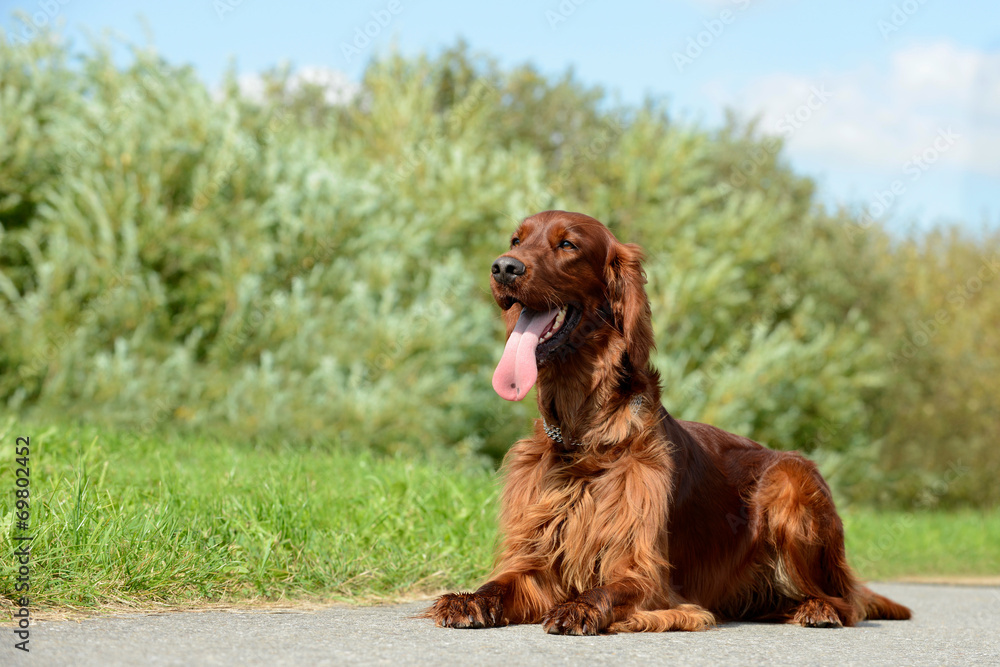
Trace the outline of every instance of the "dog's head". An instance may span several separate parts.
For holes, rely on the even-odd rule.
[[[510,249],[493,263],[491,285],[494,298],[503,311],[507,326],[507,344],[493,378],[493,386],[499,395],[508,400],[521,400],[536,381],[539,366],[573,362],[573,356],[597,340],[610,341],[617,336],[623,340],[627,362],[635,369],[646,369],[653,342],[648,301],[644,290],[645,276],[641,268],[642,252],[637,245],[620,243],[606,227],[595,219],[579,213],[546,211],[525,219],[511,237]]]

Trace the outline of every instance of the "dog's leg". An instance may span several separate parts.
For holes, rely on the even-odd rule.
[[[496,581],[490,581],[472,593],[451,593],[440,596],[431,607],[424,612],[421,616],[433,619],[438,627],[463,628],[480,628],[506,625],[503,612],[503,599],[504,587]]]
[[[593,635],[609,628],[615,621],[628,616],[642,598],[643,590],[639,583],[631,580],[593,588],[582,593],[574,599],[557,605],[550,609],[542,619],[543,628],[550,634]]]
[[[548,611],[542,620],[543,627],[549,634],[593,635],[603,631],[618,632],[663,631],[684,630],[691,631],[704,629],[714,625],[715,619],[711,613],[695,605],[683,604],[670,609],[646,611],[637,609],[637,605],[646,595],[646,589],[633,579],[591,589],[581,594],[574,599],[557,605]]]
[[[610,632],[656,632],[679,631],[698,631],[705,630],[715,625],[716,620],[713,614],[700,606],[692,604],[682,604],[669,609],[653,610],[638,610],[621,622],[617,622],[610,627]]]
[[[504,626],[510,624],[537,623],[543,612],[553,604],[553,596],[546,586],[532,573],[507,573],[493,579],[472,593],[455,593],[442,595],[422,616],[433,619],[438,626],[456,628],[479,628]]]
[[[843,623],[840,615],[835,607],[824,599],[818,598],[808,598],[795,608],[789,622],[806,627],[816,627],[825,628],[842,627]]]
[[[786,616],[786,621],[808,627],[832,627],[851,626],[869,614],[885,607],[886,613],[901,618],[909,617],[909,609],[886,600],[893,607],[881,606],[873,594],[867,596],[847,564],[844,546],[843,525],[836,511],[828,487],[812,463],[796,455],[787,455],[768,468],[760,480],[754,500],[754,508],[773,553],[772,585],[790,601],[790,609]]]

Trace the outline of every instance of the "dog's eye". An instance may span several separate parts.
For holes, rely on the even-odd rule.
[[[578,248],[573,243],[568,240],[563,240],[558,247],[563,249],[574,250]]]
[[[511,244],[510,242],[511,247],[514,247],[520,244],[520,239],[516,237],[515,237],[511,239]]]

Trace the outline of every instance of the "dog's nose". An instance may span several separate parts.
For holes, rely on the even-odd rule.
[[[492,274],[494,279],[502,284],[509,285],[513,283],[517,277],[525,273],[525,265],[520,261],[514,258],[505,256],[501,256],[492,264]]]

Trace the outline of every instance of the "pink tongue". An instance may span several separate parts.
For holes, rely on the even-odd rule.
[[[535,353],[540,337],[557,316],[560,309],[553,309],[544,313],[523,308],[514,330],[509,336],[501,359],[493,375],[492,384],[496,392],[506,400],[513,401],[522,400],[537,380],[537,367]]]

